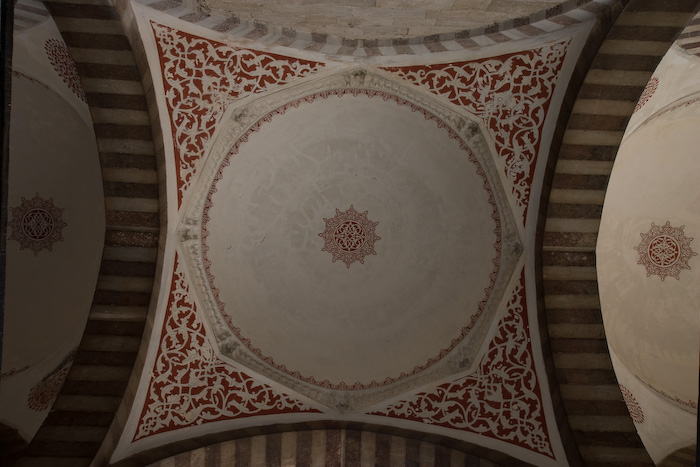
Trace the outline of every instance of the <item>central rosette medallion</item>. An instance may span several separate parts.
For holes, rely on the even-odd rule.
[[[326,229],[318,235],[326,241],[322,250],[331,253],[333,262],[342,259],[348,269],[353,262],[358,261],[363,265],[365,256],[370,255],[376,255],[374,248],[374,243],[382,238],[375,234],[375,229],[378,223],[368,220],[368,210],[360,214],[352,204],[347,211],[342,212],[336,208],[336,215],[332,218],[324,218]]]

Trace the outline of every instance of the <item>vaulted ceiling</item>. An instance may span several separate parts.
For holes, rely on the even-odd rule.
[[[676,189],[687,203],[629,205],[630,189],[643,176],[621,167],[650,144],[675,145],[675,160],[659,162],[651,149],[644,164],[657,201],[679,166],[693,174],[692,139],[699,91],[693,21],[656,71],[656,66],[691,17],[697,2],[452,2],[255,2],[46,2],[56,27],[37,3],[21,0],[15,38],[12,157],[27,154],[10,179],[10,204],[19,216],[10,241],[0,420],[31,443],[19,455],[18,465],[217,465],[227,460],[248,464],[394,465],[422,461],[433,465],[650,465],[691,444],[697,408],[697,315],[689,305],[697,301],[693,235],[699,228],[691,213],[697,194],[691,181]],[[96,158],[80,162],[67,144],[95,140],[50,122],[62,106],[93,125],[97,153],[102,173],[106,227],[102,238],[101,212],[83,200],[101,201],[99,191],[82,195],[35,176],[34,163],[52,180],[96,179]],[[30,300],[23,285],[33,278],[42,287],[76,297],[95,292],[90,309],[48,291]],[[47,144],[80,167],[43,165],[46,148]],[[639,321],[642,291],[663,298]],[[87,278],[76,282],[60,273],[67,257],[84,262],[70,267]],[[645,325],[658,308],[666,310],[662,335]],[[48,222],[64,236],[35,242]],[[52,308],[60,329],[35,311]],[[26,137],[46,127],[56,140]],[[41,88],[62,97],[32,101]],[[599,227],[609,176],[619,149],[609,193]],[[658,340],[663,335],[677,335],[677,347]],[[43,211],[24,201],[35,193]],[[652,136],[677,131],[664,144]],[[669,167],[666,180],[656,166]]]

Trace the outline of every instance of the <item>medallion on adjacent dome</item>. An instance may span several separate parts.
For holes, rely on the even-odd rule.
[[[368,211],[358,212],[352,204],[349,209],[343,212],[337,209],[334,218],[324,218],[326,229],[318,235],[323,238],[325,243],[321,251],[328,251],[333,257],[332,261],[342,260],[348,269],[353,262],[358,261],[363,265],[365,256],[370,255],[376,255],[374,248],[374,243],[382,238],[376,235],[375,230],[378,223],[368,219]]]

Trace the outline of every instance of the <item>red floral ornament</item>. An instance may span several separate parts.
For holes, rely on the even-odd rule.
[[[358,261],[363,265],[365,256],[370,255],[376,255],[374,248],[374,243],[382,238],[375,234],[375,230],[378,223],[367,220],[368,211],[360,213],[351,205],[349,209],[344,212],[336,209],[336,215],[332,218],[324,218],[326,229],[318,235],[324,239],[325,244],[321,251],[328,251],[333,257],[332,261],[342,260],[348,269],[353,262]]]
[[[637,262],[646,268],[647,276],[658,275],[662,281],[669,276],[678,279],[682,269],[691,269],[688,262],[691,257],[697,255],[690,247],[690,243],[694,238],[684,236],[683,226],[673,228],[668,220],[663,226],[658,226],[652,222],[650,230],[646,234],[641,232],[642,241],[635,248],[641,257]]]

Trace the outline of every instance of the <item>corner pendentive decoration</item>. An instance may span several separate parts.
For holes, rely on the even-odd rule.
[[[8,239],[20,242],[20,250],[28,248],[32,250],[35,256],[43,249],[51,251],[55,242],[63,241],[62,230],[67,225],[62,219],[62,213],[65,209],[54,206],[52,198],[45,200],[37,193],[34,198],[28,200],[23,197],[20,206],[10,208],[11,216],[9,223],[12,233]]]
[[[647,276],[656,275],[660,277],[662,281],[669,276],[679,280],[679,275],[682,269],[691,269],[688,263],[691,257],[698,254],[689,247],[693,237],[686,237],[683,230],[685,226],[673,227],[668,220],[664,225],[660,226],[652,222],[650,230],[646,233],[640,233],[642,240],[635,248],[639,254],[639,259],[637,263],[642,265],[646,268]]]

